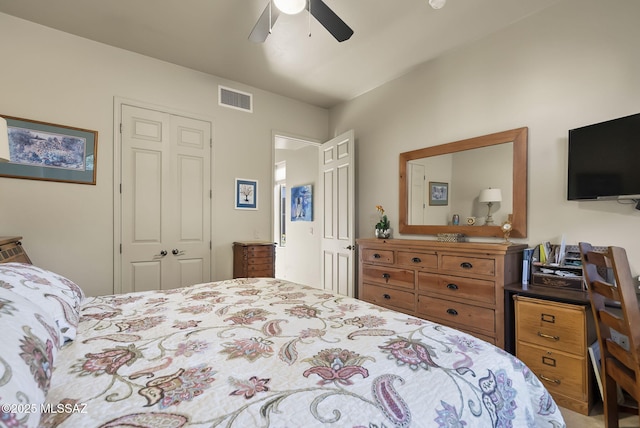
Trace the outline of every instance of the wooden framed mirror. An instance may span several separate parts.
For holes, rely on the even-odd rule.
[[[527,237],[527,162],[528,128],[524,127],[402,153],[399,157],[399,191],[400,195],[399,210],[399,232],[405,234],[421,234],[434,235],[442,233],[458,233],[470,236],[503,237],[502,225],[510,214],[512,228],[510,237],[521,238]],[[501,189],[502,201],[492,204],[494,225],[484,224],[491,208],[478,200],[481,191],[488,188]],[[458,215],[459,225],[451,224],[454,214]],[[475,218],[477,223],[468,225],[467,218],[471,224]]]

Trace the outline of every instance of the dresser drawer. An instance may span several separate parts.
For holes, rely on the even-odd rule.
[[[440,269],[443,270],[464,273],[465,275],[472,274],[491,276],[495,276],[495,258],[488,258],[448,255],[446,254],[441,256],[441,260]]]
[[[516,336],[519,341],[523,341],[543,347],[563,350],[581,356],[586,355],[586,345],[585,340],[586,334],[584,306],[565,305],[546,301],[539,303],[537,301],[518,298],[515,303],[516,319]]]
[[[274,259],[273,256],[269,255],[270,256],[263,256],[259,257],[249,258],[246,260],[246,264],[250,266],[250,265],[273,264]]]
[[[264,257],[272,257],[272,255],[274,250],[273,246],[269,246],[263,245],[265,246],[252,246],[246,248],[246,254],[249,258]]]
[[[448,298],[462,298],[491,304],[495,303],[495,283],[492,281],[461,277],[442,275],[420,272],[418,275],[418,290],[433,293],[440,294]]]
[[[415,294],[410,292],[396,289],[391,289],[371,284],[364,284],[363,289],[363,295],[359,297],[366,301],[382,306],[390,308],[397,308],[405,310],[414,311],[415,309]]]
[[[367,262],[383,263],[394,264],[394,252],[391,250],[365,249],[363,249],[361,253],[362,261]]]
[[[586,400],[587,394],[587,383],[585,365],[586,364],[585,357],[581,357],[563,352],[556,351],[522,342],[520,339],[517,343],[516,353],[518,358],[528,366],[538,377],[552,395],[559,393],[571,398],[578,400]]]
[[[413,290],[415,286],[414,281],[415,275],[413,270],[404,269],[382,266],[365,264],[362,266],[363,280],[367,282],[371,282],[384,285],[404,288]]]
[[[402,251],[398,251],[397,256],[397,264],[421,268],[428,268],[437,269],[437,255],[434,253],[429,254],[429,253],[412,252]]]
[[[476,330],[480,330],[488,333],[491,335],[495,333],[495,310],[448,300],[419,295],[418,298],[418,313],[423,315],[430,319],[436,319],[457,324]]]

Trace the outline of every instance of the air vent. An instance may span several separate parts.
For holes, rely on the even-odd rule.
[[[219,105],[244,111],[248,112],[252,112],[252,94],[221,86],[219,86]]]

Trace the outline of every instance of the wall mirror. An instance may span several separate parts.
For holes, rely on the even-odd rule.
[[[527,233],[527,154],[528,128],[525,127],[401,153],[399,157],[400,185],[399,225],[400,233],[436,235],[442,233],[459,233],[469,236],[503,237],[501,226],[511,216],[511,237],[524,238]],[[493,188],[489,194],[496,194],[495,189],[499,189],[497,200],[490,205],[480,197],[481,191]],[[454,215],[458,216],[458,225],[454,225]],[[492,217],[493,223],[487,224],[487,217]]]

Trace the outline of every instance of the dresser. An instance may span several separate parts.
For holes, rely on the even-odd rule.
[[[593,404],[594,398],[592,369],[587,347],[597,339],[590,307],[586,305],[565,303],[551,300],[515,295],[515,324],[516,356],[528,366],[545,385],[557,404],[588,416]]]
[[[233,278],[264,277],[275,277],[275,243],[267,241],[246,241],[242,242],[233,242]]]
[[[4,263],[17,262],[31,264],[31,261],[22,246],[20,240],[23,238],[19,236],[3,237],[0,236],[0,263]]]
[[[359,258],[358,298],[391,309],[426,319],[464,331],[503,348],[505,339],[504,328],[504,284],[521,281],[522,251],[527,246],[496,243],[456,243],[420,240],[388,239],[358,239]]]

